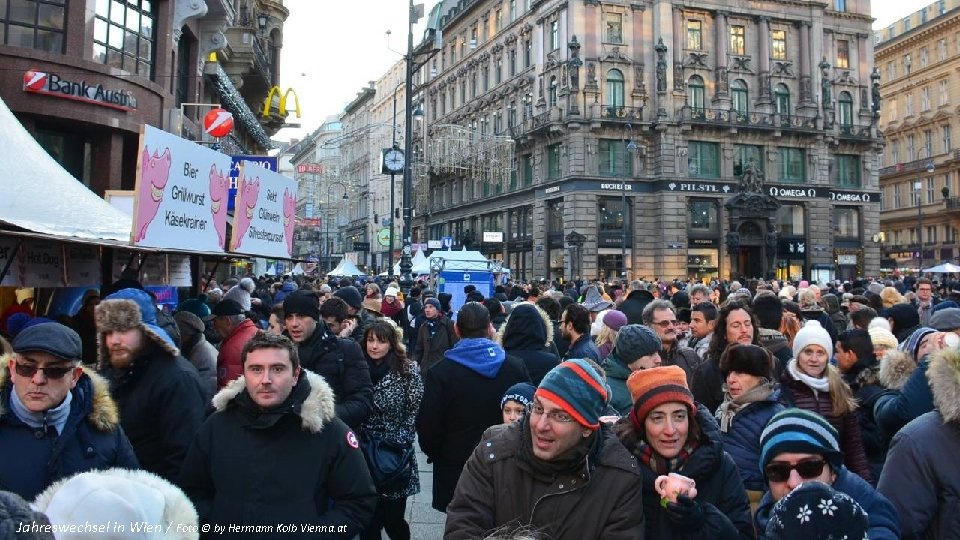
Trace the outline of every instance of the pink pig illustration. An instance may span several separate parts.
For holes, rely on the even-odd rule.
[[[284,228],[286,241],[289,255],[293,253],[293,238],[295,223],[295,216],[297,200],[295,194],[291,194],[288,189],[284,189],[283,202]]]
[[[249,180],[245,177],[241,177],[238,181],[238,198],[235,207],[235,214],[233,238],[233,250],[237,250],[240,246],[253,218],[258,199],[260,187],[260,181],[258,176],[255,180]]]
[[[145,147],[143,151],[141,165],[141,179],[139,189],[139,205],[137,213],[137,221],[135,225],[135,243],[144,240],[148,228],[156,216],[164,196],[165,187],[169,179],[169,174],[172,158],[169,147],[165,149],[163,154],[158,154],[156,149],[151,157],[149,150]]]
[[[220,172],[214,163],[211,167],[209,174],[210,190],[211,210],[214,226],[219,238],[219,244],[222,248],[225,244],[227,215],[227,210],[230,184],[229,177]]]

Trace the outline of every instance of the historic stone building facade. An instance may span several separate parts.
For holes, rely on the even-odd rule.
[[[452,238],[456,248],[466,245],[502,261],[518,278],[609,277],[650,278],[757,276],[851,277],[879,271],[880,248],[871,238],[879,231],[878,136],[872,83],[873,55],[868,0],[826,4],[777,0],[731,6],[719,0],[691,3],[662,0],[448,0],[437,5],[428,24],[442,32],[442,48],[420,72],[417,98],[426,115],[423,129],[414,134],[415,243]]]
[[[883,196],[881,223],[883,254],[882,266],[884,270],[908,270],[917,268],[920,263],[927,267],[957,258],[960,200],[958,196],[957,171],[960,166],[960,151],[954,147],[952,139],[958,125],[956,110],[960,97],[957,87],[957,69],[960,65],[960,0],[945,0],[931,4],[876,33],[876,65],[882,78],[881,91],[883,98],[880,124],[886,144],[881,164],[880,180]],[[922,250],[918,231],[922,233]]]

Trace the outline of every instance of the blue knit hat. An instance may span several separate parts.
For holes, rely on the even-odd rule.
[[[760,441],[761,450],[759,464],[761,472],[765,475],[765,467],[773,458],[782,453],[800,453],[821,454],[834,470],[843,464],[843,455],[839,448],[838,433],[825,418],[818,414],[798,408],[791,408],[782,411],[773,416],[761,434]]]
[[[928,335],[937,331],[932,328],[926,327],[920,327],[912,333],[910,335],[904,342],[899,345],[899,350],[908,354],[915,362],[919,362],[921,359],[917,358],[917,353],[923,339]]]
[[[501,402],[501,410],[507,401],[515,401],[525,406],[525,407],[532,402],[536,387],[529,383],[522,382],[515,384],[508,389],[503,396]]]
[[[544,377],[535,393],[535,396],[547,399],[557,404],[580,424],[591,429],[599,429],[599,419],[609,399],[603,377],[583,359],[570,359],[551,369]]]
[[[763,538],[770,540],[796,540],[842,538],[857,539],[868,538],[869,522],[867,514],[859,504],[845,493],[838,491],[823,483],[813,481],[802,483],[776,503],[772,511]]]

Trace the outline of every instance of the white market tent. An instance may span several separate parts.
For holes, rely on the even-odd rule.
[[[340,277],[344,276],[349,277],[353,277],[365,275],[365,273],[359,270],[353,262],[348,259],[344,258],[338,263],[335,269],[328,273],[329,276],[335,276]]]
[[[108,203],[71,175],[44,150],[21,124],[1,99],[0,101],[0,132],[4,133],[3,143],[0,147],[0,166],[4,172],[0,177],[0,228],[9,227],[64,239],[110,245],[129,244],[132,225],[131,217]]]
[[[430,263],[423,251],[417,251],[412,258],[411,261],[412,266],[411,271],[413,275],[424,275],[430,273]],[[399,262],[394,265],[394,275],[399,275],[401,274]]]
[[[955,265],[951,263],[945,263],[932,267],[923,269],[923,272],[936,273],[956,273],[960,272],[960,266]]]

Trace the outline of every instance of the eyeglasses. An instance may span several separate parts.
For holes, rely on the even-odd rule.
[[[566,413],[561,411],[556,411],[546,412],[542,405],[535,403],[531,403],[526,406],[527,413],[532,416],[535,415],[537,416],[546,415],[551,422],[564,423],[569,423],[574,421],[573,417]]]
[[[651,323],[655,325],[656,325],[662,328],[667,328],[671,326],[676,326],[678,323],[678,321],[674,319],[675,320],[670,320],[656,321]]]
[[[22,364],[18,362],[15,362],[15,370],[18,375],[22,377],[29,378],[33,377],[38,371],[42,371],[45,377],[49,379],[55,380],[63,378],[68,373],[76,368],[72,366],[62,367],[48,367],[40,368],[34,365]]]
[[[784,482],[788,480],[792,471],[796,470],[799,476],[804,479],[813,479],[819,476],[823,473],[825,462],[822,458],[810,458],[799,461],[795,464],[783,462],[772,462],[767,465],[764,470],[769,481],[778,482]]]

